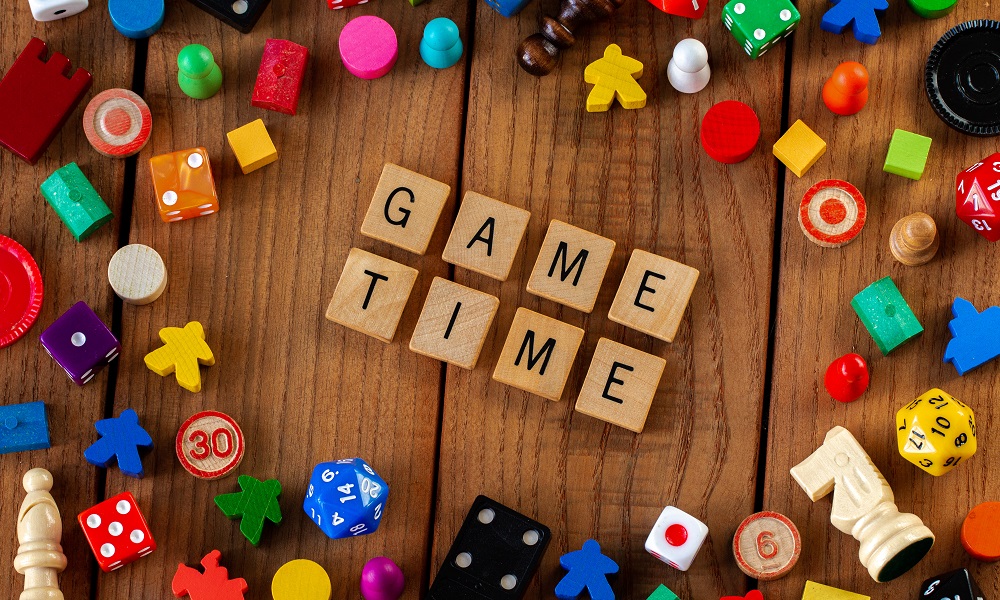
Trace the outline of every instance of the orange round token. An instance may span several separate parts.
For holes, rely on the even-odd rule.
[[[95,96],[88,104],[84,113],[83,124],[86,137],[93,147],[100,153],[111,157],[124,158],[138,153],[146,144],[151,134],[152,120],[150,108],[141,97],[130,90],[116,88],[103,91]]]
[[[970,511],[962,525],[960,536],[963,547],[973,557],[979,560],[989,562],[1000,561],[1000,502],[987,502],[977,506]]]
[[[780,513],[764,511],[750,515],[738,527],[733,540],[733,551],[738,567],[749,576],[759,580],[773,580],[784,576],[795,566],[801,551],[801,542],[800,535],[795,525],[786,517]]]
[[[866,203],[860,191],[850,183],[840,180],[829,179],[818,182],[807,191],[801,202],[798,217],[799,223],[804,233],[809,240],[820,246],[833,248],[845,245],[854,239],[861,231],[865,224],[867,212]]]
[[[244,439],[242,431],[234,420],[224,413],[213,411],[202,411],[192,416],[180,427],[176,440],[176,453],[181,464],[189,472],[200,479],[216,479],[226,476],[238,466],[244,456]]]

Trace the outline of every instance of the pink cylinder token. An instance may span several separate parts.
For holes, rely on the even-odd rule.
[[[362,79],[376,79],[388,73],[394,65],[397,59],[398,44],[395,32],[389,23],[377,16],[360,16],[348,22],[343,29],[339,38],[339,48],[343,63],[349,72]]]
[[[93,147],[102,154],[112,157],[123,158],[138,153],[145,145],[150,137],[152,122],[150,109],[140,96],[129,90],[115,88],[103,91],[95,96],[89,103],[84,112],[83,125],[86,137]]]

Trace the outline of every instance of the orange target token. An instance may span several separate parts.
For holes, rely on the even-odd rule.
[[[103,91],[95,96],[88,104],[84,113],[83,124],[86,137],[93,147],[102,154],[112,157],[123,158],[136,154],[146,145],[151,133],[152,121],[151,112],[147,104],[140,96],[129,90],[117,88]]]
[[[981,561],[992,562],[1000,560],[1000,502],[987,502],[974,507],[967,516],[961,528],[960,539],[965,550],[973,557]]]
[[[738,527],[733,540],[733,553],[739,568],[749,576],[759,580],[773,580],[784,576],[795,566],[801,551],[801,538],[796,526],[786,517],[780,513],[764,511],[750,515]]]
[[[866,203],[860,191],[850,183],[840,180],[829,179],[818,182],[808,190],[801,201],[798,218],[800,226],[808,239],[819,246],[833,248],[848,244],[860,233],[865,224],[867,213]]]
[[[202,479],[216,479],[226,476],[236,468],[242,460],[245,448],[243,433],[237,424],[229,415],[214,411],[204,411],[195,414],[182,424],[176,438],[176,453],[182,466],[193,475]]]

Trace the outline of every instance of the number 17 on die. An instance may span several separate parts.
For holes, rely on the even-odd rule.
[[[384,480],[362,458],[352,458],[318,464],[313,470],[303,507],[307,515],[329,537],[335,539],[364,535],[374,532],[380,524],[389,490]]]

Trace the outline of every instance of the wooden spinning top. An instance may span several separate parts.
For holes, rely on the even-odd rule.
[[[894,226],[890,235],[890,250],[897,261],[908,266],[917,266],[925,264],[934,258],[940,245],[940,240],[935,223],[932,217],[926,213],[918,212],[902,218]]]
[[[25,576],[24,590],[20,596],[20,600],[65,600],[58,586],[58,573],[66,569],[67,561],[61,546],[62,523],[58,507],[49,491],[54,483],[50,472],[41,468],[33,468],[23,476],[23,486],[27,493],[18,514],[17,534],[20,545],[14,561],[14,569]]]
[[[542,17],[541,32],[528,37],[518,47],[518,61],[521,67],[530,74],[537,76],[547,75],[555,68],[561,51],[575,44],[575,32],[581,27],[589,22],[607,20],[619,8],[624,4],[625,0],[561,0],[559,16],[555,18],[548,16]]]

